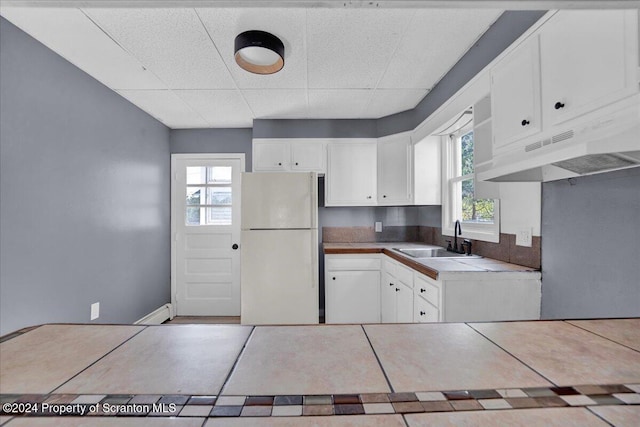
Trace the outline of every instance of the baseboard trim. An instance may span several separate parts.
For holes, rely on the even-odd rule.
[[[172,319],[172,308],[171,304],[165,304],[142,318],[133,323],[135,324],[154,325],[161,324],[167,320]]]

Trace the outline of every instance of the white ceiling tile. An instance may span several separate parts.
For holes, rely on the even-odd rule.
[[[204,128],[209,127],[207,121],[199,114],[192,109],[180,98],[176,94],[169,90],[121,90],[117,92],[140,108],[166,125],[171,128]]]
[[[242,8],[236,9],[214,8],[196,9],[196,10],[230,71],[239,88],[259,89],[266,88],[306,88],[307,71],[305,38],[306,18],[306,10],[294,8],[287,9],[275,8]],[[258,75],[250,73],[240,68],[236,63],[234,57],[234,43],[236,35],[249,30],[259,30],[271,33],[281,39],[285,47],[285,64],[283,70],[271,75]]]
[[[253,114],[242,97],[239,91],[235,90],[176,90],[174,92],[203,117],[209,123],[210,127],[251,127],[253,124]]]
[[[424,98],[428,91],[424,89],[377,89],[372,93],[371,100],[365,111],[365,116],[369,118],[378,118],[404,111],[412,109]]]
[[[366,89],[357,89],[329,90],[315,89],[309,91],[309,118],[352,118],[350,119],[362,118],[371,96],[372,90]]]
[[[487,9],[451,9],[428,9],[426,10],[414,10],[415,16],[398,49],[395,53],[385,74],[378,85],[379,88],[432,88],[466,52],[481,34],[498,18],[502,11]]]
[[[210,38],[193,9],[178,8],[170,9],[119,9],[111,8],[109,9],[89,9],[85,11],[121,45],[139,59],[141,63],[152,71],[172,89],[201,89],[236,88],[227,69]]]
[[[119,46],[78,9],[60,8],[22,8],[2,7],[0,14],[11,22],[61,56],[105,85],[113,89],[163,89],[167,87],[154,74],[147,70],[131,55]]]
[[[329,9],[307,9],[308,80],[310,88],[374,88],[380,78],[383,74],[394,51],[414,13],[413,9],[348,9],[333,8]]]
[[[285,119],[306,118],[308,114],[307,101],[307,91],[304,89],[246,89],[242,91],[244,96],[254,113],[256,118],[264,119],[273,118]]]

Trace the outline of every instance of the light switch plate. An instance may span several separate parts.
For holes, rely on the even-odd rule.
[[[521,246],[527,247],[531,247],[532,245],[532,232],[531,228],[523,228],[519,230],[518,231],[516,235],[516,245]]]
[[[94,320],[98,318],[99,318],[100,303],[98,302],[91,304],[91,316],[90,320]]]
[[[382,232],[382,222],[375,222],[375,232]]]

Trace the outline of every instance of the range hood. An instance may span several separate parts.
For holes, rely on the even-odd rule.
[[[506,153],[494,156],[491,166],[482,172],[478,171],[477,178],[482,181],[505,182],[543,182],[592,174],[620,169],[640,166],[640,93],[611,105],[551,128],[547,131],[517,143],[517,147]]]

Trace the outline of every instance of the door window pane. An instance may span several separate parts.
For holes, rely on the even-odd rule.
[[[230,184],[232,181],[232,167],[226,166],[220,166],[216,167],[209,167],[207,173],[208,171],[207,183],[214,184]]]
[[[207,190],[207,205],[231,205],[232,201],[232,196],[231,187],[208,187]]]
[[[206,181],[206,167],[190,167],[185,168],[187,169],[186,176],[186,184],[204,184]]]
[[[205,204],[203,199],[202,201],[202,196],[204,193],[204,188],[198,187],[187,187],[186,202],[187,205],[198,205]]]

